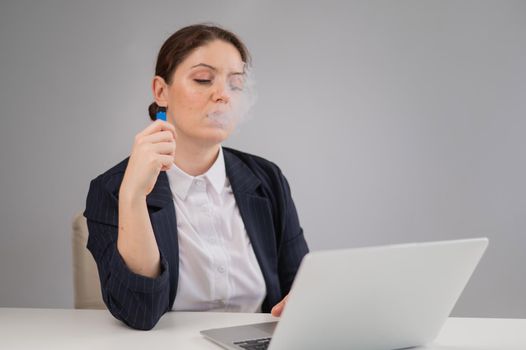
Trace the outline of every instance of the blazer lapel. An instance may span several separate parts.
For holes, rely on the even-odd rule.
[[[161,253],[167,261],[170,271],[170,283],[173,288],[170,288],[170,296],[169,305],[171,310],[177,289],[179,265],[179,253],[177,229],[177,222],[175,209],[171,190],[169,185],[169,181],[166,172],[162,171],[159,175],[155,185],[151,193],[147,196],[146,201],[154,233]]]
[[[264,302],[262,309],[269,310],[276,302],[280,300],[281,296],[277,266],[277,259],[275,235],[270,204],[267,198],[263,197],[255,191],[261,185],[261,181],[255,176],[251,169],[247,166],[235,155],[223,147],[224,152],[226,172],[233,190],[234,196],[247,232],[265,280],[267,289],[267,297]]]
[[[167,173],[163,171],[158,174],[159,175],[153,189],[150,194],[147,195],[146,202],[149,207],[164,208],[168,203],[172,202],[172,195],[169,184]]]

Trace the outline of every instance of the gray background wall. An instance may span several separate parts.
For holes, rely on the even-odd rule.
[[[453,313],[458,316],[526,317],[526,189],[526,142],[526,1],[355,1],[349,2],[261,1],[157,1],[141,4],[119,1],[2,1],[0,11],[0,306],[25,307],[73,307],[70,228],[73,215],[82,209],[90,180],[128,155],[135,134],[149,123],[146,109],[151,100],[150,82],[158,49],[167,36],[180,27],[197,22],[214,21],[241,35],[253,53],[259,96],[254,116],[225,144],[263,156],[279,164],[289,180],[307,238],[313,250],[379,244],[488,236],[492,244]]]

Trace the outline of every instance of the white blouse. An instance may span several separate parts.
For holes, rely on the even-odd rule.
[[[266,285],[237,206],[231,186],[226,174],[223,152],[220,146],[218,157],[210,169],[204,174],[194,177],[184,172],[174,164],[167,173],[176,211],[179,249],[179,280],[173,310],[252,312],[261,312],[261,305],[266,295]]]

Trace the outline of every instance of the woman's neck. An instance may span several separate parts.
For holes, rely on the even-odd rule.
[[[176,141],[176,146],[174,158],[174,162],[177,166],[180,169],[192,176],[197,176],[205,173],[215,162],[219,153],[220,144],[213,145],[209,147],[194,144],[180,140]]]

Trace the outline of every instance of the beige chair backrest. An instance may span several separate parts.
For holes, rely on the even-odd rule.
[[[74,285],[74,304],[76,309],[105,309],[106,307],[102,298],[99,278],[96,264],[91,254],[86,247],[88,235],[88,230],[86,220],[81,211],[75,217],[73,223],[73,235],[72,239],[73,257]]]

